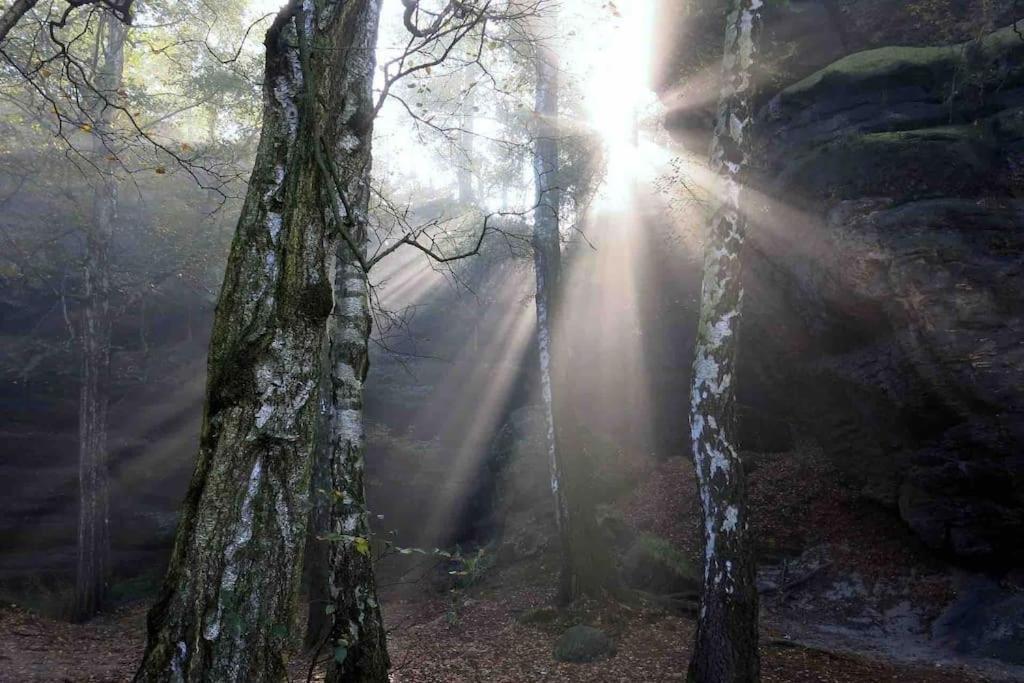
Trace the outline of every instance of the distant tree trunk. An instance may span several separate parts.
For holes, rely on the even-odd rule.
[[[84,285],[81,323],[82,361],[79,414],[79,508],[76,581],[71,613],[73,621],[85,621],[94,616],[104,604],[110,576],[109,488],[107,454],[107,417],[109,401],[109,389],[111,330],[110,307],[110,250],[117,208],[117,182],[104,140],[109,141],[117,109],[104,103],[103,98],[116,102],[122,80],[126,26],[109,12],[103,12],[99,33],[101,62],[94,77],[99,102],[93,112],[94,158],[101,175],[94,190],[92,221],[87,232],[83,281]]]
[[[735,0],[726,25],[721,94],[710,163],[722,180],[723,200],[710,223],[705,246],[702,298],[691,398],[691,431],[694,462],[700,489],[704,523],[705,551],[703,590],[694,650],[688,679],[702,683],[750,682],[759,679],[758,632],[758,602],[755,581],[755,566],[750,540],[744,473],[735,446],[735,370],[742,299],[741,254],[747,223],[740,204],[751,144],[753,77],[752,70],[758,44],[762,0]]]
[[[565,604],[573,601],[575,590],[575,576],[571,543],[569,509],[563,478],[563,469],[558,444],[555,404],[553,395],[551,361],[552,349],[552,323],[557,305],[557,293],[561,275],[559,221],[561,193],[556,183],[559,169],[557,130],[559,83],[557,58],[553,51],[537,43],[536,70],[536,93],[535,112],[538,120],[533,160],[537,205],[534,211],[534,229],[533,242],[536,282],[537,337],[542,398],[547,427],[547,445],[551,487],[554,501],[561,559],[558,593],[558,602]]]
[[[334,300],[336,227],[324,212],[323,188],[331,182],[317,168],[318,141],[336,164],[340,183],[347,188],[360,185],[368,159],[374,109],[370,105],[379,0],[292,0],[278,15],[267,35],[263,126],[254,168],[232,247],[216,315],[210,352],[206,407],[198,457],[161,596],[150,613],[147,648],[136,681],[284,681],[287,675],[284,647],[295,637],[295,604],[308,516],[310,477],[317,433],[324,414],[320,406],[323,357]],[[300,58],[300,37],[312,47]],[[314,108],[322,108],[326,115],[314,116]]]
[[[463,70],[463,88],[465,92],[462,98],[460,117],[459,146],[458,155],[460,156],[457,174],[459,197],[460,204],[470,204],[476,200],[473,184],[473,172],[472,165],[474,144],[475,140],[474,129],[475,90],[473,89],[474,71],[468,67]]]

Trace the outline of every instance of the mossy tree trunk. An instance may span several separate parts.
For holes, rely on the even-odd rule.
[[[123,70],[126,26],[110,12],[103,12],[96,39],[99,59],[93,79],[97,103],[90,113],[93,124],[93,160],[100,173],[94,190],[92,220],[87,230],[83,281],[84,285],[80,335],[82,359],[79,411],[79,506],[76,579],[71,615],[73,621],[84,621],[94,616],[102,606],[107,592],[110,575],[109,487],[107,443],[111,341],[110,283],[110,252],[117,209],[117,180],[114,173],[115,160],[105,145],[110,140],[117,109],[109,104],[119,99]]]
[[[734,0],[727,21],[723,59],[722,87],[711,155],[712,168],[721,177],[722,203],[711,220],[705,246],[701,309],[691,396],[691,425],[693,456],[700,490],[704,524],[705,554],[702,597],[693,655],[689,669],[689,680],[704,683],[743,683],[759,680],[758,605],[744,475],[735,444],[735,375],[738,331],[742,306],[741,255],[747,222],[740,205],[751,147],[753,71],[760,25],[761,0]]]
[[[136,681],[282,681],[287,676],[284,648],[295,638],[295,605],[309,509],[310,476],[318,428],[323,418],[320,387],[334,292],[336,232],[323,203],[324,178],[317,165],[317,144],[323,144],[344,186],[362,183],[368,164],[373,112],[368,103],[374,64],[372,45],[379,16],[379,0],[292,0],[279,14],[267,34],[263,125],[255,165],[232,247],[216,315],[210,351],[206,405],[198,457],[161,596],[149,615],[149,640]],[[299,55],[300,37],[310,45],[306,65]],[[314,107],[330,114],[316,115]]]

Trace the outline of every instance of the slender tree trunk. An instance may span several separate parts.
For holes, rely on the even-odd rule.
[[[753,78],[752,69],[756,53],[762,0],[734,0],[726,26],[723,62],[723,82],[711,155],[712,168],[722,178],[723,202],[712,219],[706,240],[701,308],[691,398],[691,425],[693,456],[700,489],[704,523],[705,551],[703,590],[694,650],[689,670],[689,680],[704,683],[739,683],[759,680],[758,631],[758,605],[755,578],[756,569],[749,537],[749,524],[744,473],[735,446],[735,370],[742,299],[741,256],[746,227],[741,201],[751,143]]]
[[[330,683],[387,683],[389,662],[386,647],[386,638],[377,597],[369,541],[370,531],[364,488],[363,386],[369,365],[368,342],[371,322],[366,274],[343,253],[339,259],[338,297],[330,346],[332,411],[329,431],[330,483],[333,493],[329,519],[331,535],[345,539],[329,545],[328,598],[333,609],[331,626],[327,642],[332,651],[326,679]],[[359,242],[365,245],[365,232]]]
[[[323,357],[334,298],[336,228],[324,213],[323,188],[328,181],[318,169],[316,150],[319,140],[335,163],[341,184],[362,183],[374,112],[369,104],[374,65],[372,43],[379,16],[379,0],[292,0],[279,14],[267,35],[263,126],[256,161],[232,248],[215,320],[210,352],[206,406],[198,458],[161,596],[149,615],[149,639],[137,681],[283,681],[287,674],[284,647],[296,637],[295,607],[308,514],[310,479],[317,433],[324,414],[320,406]],[[305,60],[300,58],[300,37],[311,45]],[[322,107],[329,115],[314,116],[313,107]]]
[[[537,204],[534,214],[533,246],[536,278],[537,337],[542,400],[547,426],[547,444],[551,487],[554,501],[561,558],[558,599],[561,604],[568,604],[575,596],[575,576],[571,543],[569,509],[563,478],[563,468],[558,446],[555,404],[552,383],[551,357],[553,348],[551,329],[556,307],[561,268],[560,255],[559,212],[561,193],[556,183],[559,168],[557,130],[559,83],[557,58],[553,51],[538,43],[536,61],[536,93],[535,112],[538,120],[533,161]]]
[[[110,13],[104,12],[99,31],[101,62],[94,77],[94,85],[102,97],[94,112],[94,158],[101,175],[94,190],[93,215],[86,237],[86,248],[83,278],[84,287],[81,331],[82,353],[82,372],[79,413],[79,508],[76,581],[71,616],[74,621],[85,621],[94,616],[103,605],[110,578],[109,490],[107,454],[107,419],[109,396],[111,328],[110,309],[110,250],[117,207],[117,183],[112,163],[104,146],[104,140],[109,140],[117,110],[104,104],[101,99],[115,100],[122,81],[126,27]]]
[[[306,641],[318,651],[326,650],[328,661],[326,680],[330,683],[387,683],[389,663],[385,632],[377,598],[370,547],[370,529],[365,497],[364,476],[363,385],[370,365],[368,348],[371,325],[368,278],[352,248],[356,247],[364,258],[368,237],[366,223],[370,194],[371,149],[369,136],[362,147],[341,161],[347,165],[345,193],[348,207],[355,213],[347,228],[351,244],[341,240],[336,247],[335,303],[329,323],[323,398],[327,411],[324,437],[318,452],[317,474],[310,556],[317,565],[310,573],[310,608]],[[379,6],[368,2],[362,22],[368,29],[357,38],[359,50],[372,59],[376,40]],[[373,108],[369,89],[353,91],[359,107]],[[373,62],[367,66],[372,75]]]
[[[473,152],[475,139],[474,126],[475,91],[473,87],[473,80],[476,73],[468,67],[463,70],[463,85],[465,92],[462,100],[460,116],[459,148],[458,153],[461,157],[457,172],[459,199],[460,204],[469,204],[475,201],[475,192],[473,186]]]

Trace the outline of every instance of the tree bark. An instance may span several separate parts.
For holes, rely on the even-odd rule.
[[[558,446],[555,404],[553,393],[551,364],[552,350],[552,325],[557,303],[557,291],[561,274],[559,220],[561,193],[556,183],[559,169],[557,130],[559,83],[557,56],[538,41],[535,61],[536,73],[536,91],[535,112],[538,120],[533,161],[537,203],[534,213],[533,246],[536,282],[537,337],[541,393],[547,429],[546,435],[551,487],[554,501],[561,560],[557,599],[562,605],[571,602],[575,596],[575,578],[570,530],[569,508],[563,478],[564,471]]]
[[[752,72],[758,41],[762,0],[734,0],[727,21],[723,59],[723,81],[711,154],[712,169],[720,176],[723,193],[722,203],[711,220],[705,246],[701,309],[691,396],[691,428],[693,457],[701,494],[705,547],[703,590],[693,656],[689,668],[689,680],[704,683],[750,682],[759,679],[758,632],[758,599],[755,581],[756,569],[749,537],[749,524],[744,473],[735,446],[735,376],[737,340],[743,294],[741,256],[747,222],[740,206],[751,144],[753,77]]]
[[[370,365],[368,348],[371,323],[367,274],[362,268],[368,241],[367,218],[370,195],[371,140],[368,134],[362,144],[341,161],[346,167],[343,195],[333,200],[353,213],[346,217],[347,240],[338,241],[334,292],[335,304],[330,319],[325,358],[323,398],[327,410],[324,435],[318,453],[317,473],[321,486],[316,489],[311,554],[317,565],[310,573],[310,611],[307,626],[307,644],[328,652],[327,683],[387,683],[389,663],[385,632],[377,598],[370,544],[371,533],[365,496],[364,477],[363,385]],[[370,59],[365,77],[372,79],[379,9],[376,2],[365,3],[361,23],[367,29],[355,39],[353,47]],[[369,88],[353,88],[352,104],[360,109],[374,110]]]
[[[317,167],[317,147],[320,143],[334,161],[342,185],[362,183],[374,112],[369,104],[374,66],[372,42],[379,16],[379,0],[292,0],[279,14],[267,35],[263,125],[255,165],[232,247],[214,324],[209,363],[206,407],[198,457],[161,596],[149,615],[149,639],[136,681],[283,681],[287,674],[284,648],[295,636],[294,610],[308,516],[310,477],[317,433],[323,417],[320,389],[330,314],[334,306],[336,228],[323,206],[323,187],[327,181]],[[304,61],[299,49],[300,37],[311,45]],[[320,107],[330,115],[315,116],[314,107]]]
[[[20,20],[25,14],[32,10],[39,0],[16,0],[0,16],[0,44],[2,44],[10,31]]]
[[[389,662],[386,647],[386,637],[377,597],[369,542],[370,531],[364,484],[363,385],[369,366],[368,343],[370,324],[368,285],[365,272],[345,254],[339,254],[338,298],[329,353],[331,368],[330,388],[332,409],[329,432],[330,478],[332,497],[329,520],[331,536],[343,539],[328,545],[328,598],[333,610],[327,643],[331,651],[326,678],[327,683],[387,683]],[[358,243],[366,244],[364,231]],[[368,192],[362,200],[365,207]]]
[[[117,208],[117,184],[112,161],[107,158],[104,141],[109,140],[117,110],[102,100],[117,100],[122,81],[126,27],[110,13],[103,12],[98,38],[102,59],[93,80],[99,102],[93,112],[93,158],[101,173],[94,190],[93,215],[86,237],[86,248],[83,278],[83,304],[81,321],[82,363],[79,414],[79,508],[76,579],[71,615],[73,621],[84,621],[93,617],[103,605],[110,579],[109,487],[107,443],[107,417],[109,401],[111,328],[110,309],[110,251]]]

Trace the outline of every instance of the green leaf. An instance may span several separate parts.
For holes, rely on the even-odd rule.
[[[369,556],[370,552],[370,543],[366,538],[362,537],[355,537],[354,540],[355,548],[357,552],[365,556]]]
[[[328,604],[325,609],[325,613],[328,615],[335,613],[336,609],[336,605],[332,604]]]

